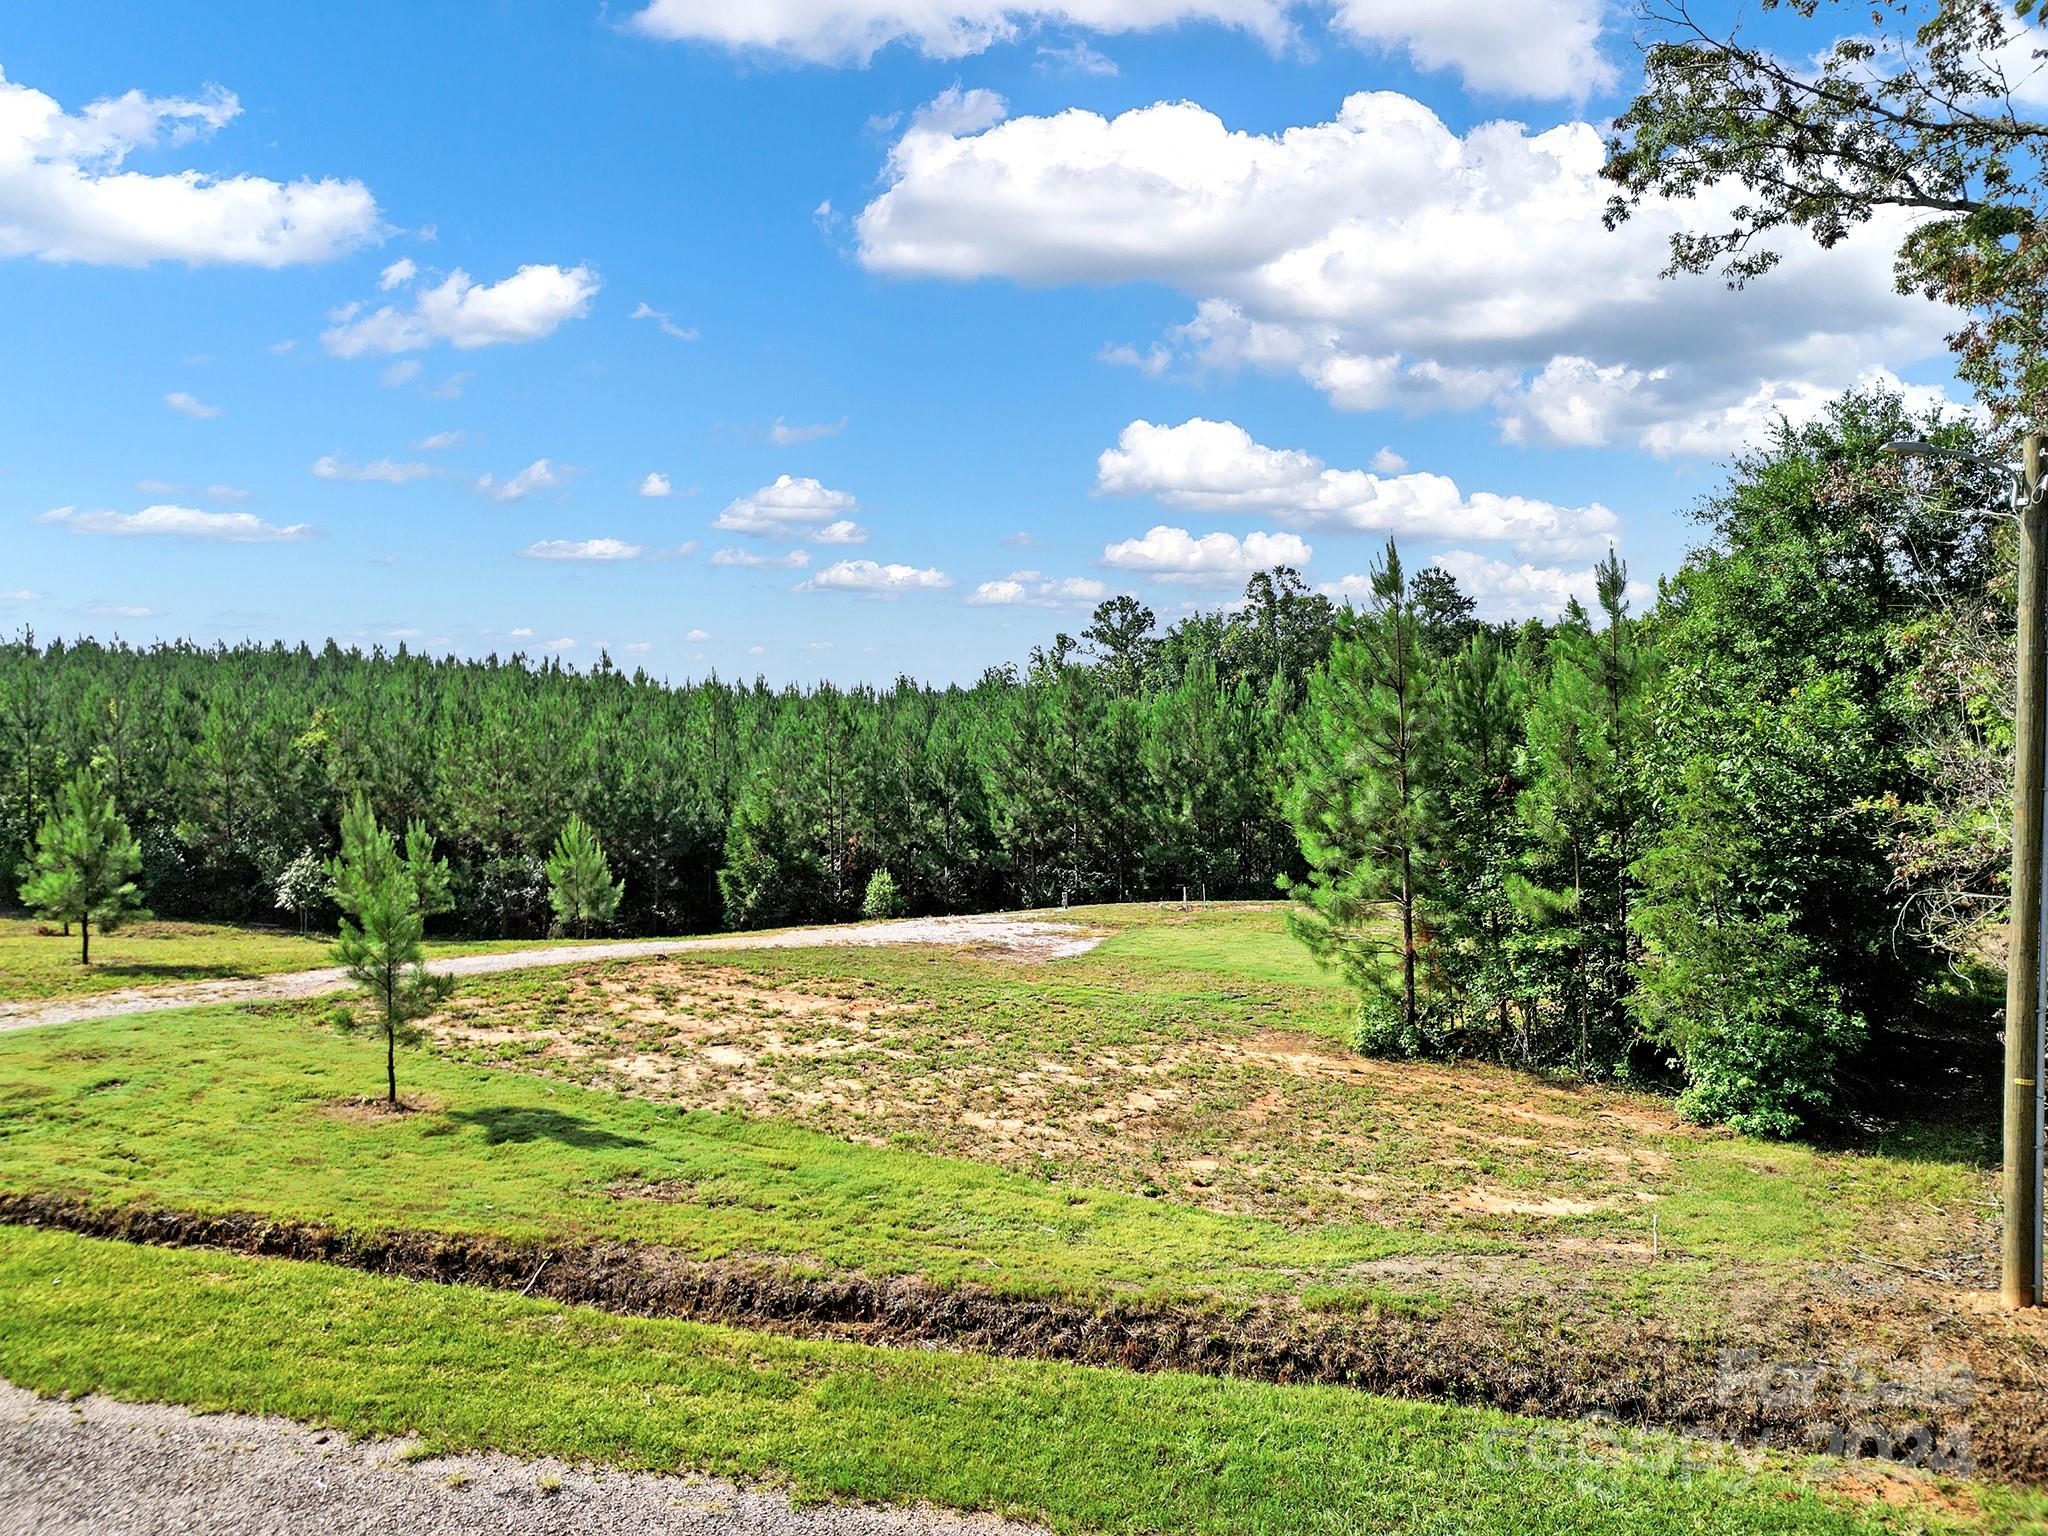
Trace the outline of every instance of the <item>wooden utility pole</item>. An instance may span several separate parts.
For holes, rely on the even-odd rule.
[[[2042,1028],[2044,973],[2044,837],[2048,837],[2043,788],[2048,786],[2048,505],[2043,502],[2043,473],[2048,437],[2036,432],[2026,437],[2018,501],[2020,531],[2011,914],[2005,1040],[2002,1299],[2009,1308],[2027,1308],[2041,1304],[2044,1214],[2042,1200]]]

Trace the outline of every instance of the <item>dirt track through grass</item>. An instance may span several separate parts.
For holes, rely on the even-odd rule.
[[[993,950],[1031,959],[1056,959],[1087,952],[1102,936],[1074,925],[1022,914],[915,919],[673,940],[613,941],[468,955],[430,961],[430,971],[459,979],[522,969],[728,950],[926,945]],[[319,996],[343,990],[349,985],[345,971],[333,967],[269,976],[116,991],[59,1001],[0,1002],[0,1031],[223,1003],[282,1001]]]

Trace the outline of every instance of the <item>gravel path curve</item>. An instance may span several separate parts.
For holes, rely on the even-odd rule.
[[[1016,915],[977,915],[913,919],[685,939],[629,941],[568,945],[439,959],[428,965],[436,973],[460,978],[525,968],[736,949],[914,945],[993,948],[1034,960],[1058,959],[1087,952],[1104,937],[1074,924]],[[70,999],[0,1002],[0,1031],[212,1004],[296,999],[344,990],[349,983],[341,968],[327,968],[248,979],[212,981],[145,989],[129,989]]]
[[[430,1532],[461,1536],[672,1536],[1040,1536],[1037,1526],[931,1509],[830,1505],[794,1509],[783,1494],[700,1477],[608,1472],[487,1453],[406,1462],[404,1441],[358,1441],[270,1417],[195,1414],[180,1408],[106,1400],[47,1401],[0,1381],[0,1536],[152,1536],[163,1531],[195,1536],[388,1536]]]

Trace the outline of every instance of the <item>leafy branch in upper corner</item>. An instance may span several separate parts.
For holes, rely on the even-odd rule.
[[[1646,0],[1637,13],[1644,26],[1645,78],[1639,94],[1615,124],[1603,173],[1621,189],[1610,199],[1606,221],[1613,228],[1653,199],[1703,201],[1707,225],[1674,232],[1667,275],[1718,271],[1737,287],[1770,271],[1783,257],[1779,232],[1798,229],[1826,248],[1880,221],[1893,234],[1897,286],[1954,307],[1962,323],[1949,338],[1959,372],[2001,422],[2040,422],[2048,412],[2048,279],[2043,174],[2048,128],[2016,110],[2048,55],[2037,4],[1974,0],[1761,0],[1762,8],[1814,21],[1840,8],[1839,33],[1806,65],[1696,20],[1685,0]],[[1726,183],[1741,190],[1733,200],[1702,198]]]

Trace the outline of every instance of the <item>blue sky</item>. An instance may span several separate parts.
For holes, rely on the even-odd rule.
[[[615,660],[669,676],[964,680],[1080,623],[1099,594],[1133,590],[1166,618],[1234,599],[1250,566],[1285,557],[1340,594],[1392,531],[1413,561],[1441,557],[1498,614],[1552,611],[1611,539],[1644,582],[1674,565],[1694,532],[1682,514],[1757,423],[1874,376],[1904,380],[1931,400],[1949,382],[1938,312],[1890,293],[1884,231],[1828,256],[1796,247],[1783,272],[1746,295],[1655,277],[1671,215],[1654,210],[1619,236],[1600,231],[1588,153],[1637,73],[1623,18],[1600,1],[1074,0],[667,0],[613,5],[149,6],[19,5],[0,44],[0,543],[0,623],[68,635],[318,640]]]

